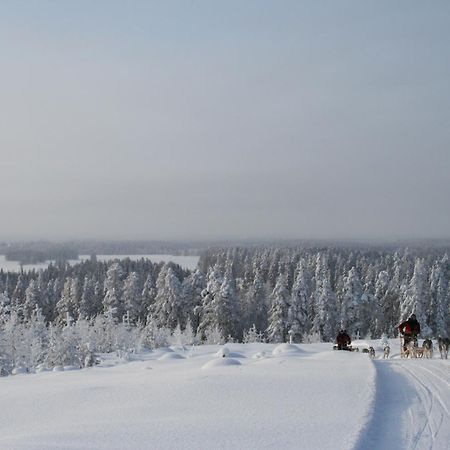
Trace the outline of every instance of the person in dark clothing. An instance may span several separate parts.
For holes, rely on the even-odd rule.
[[[351,343],[351,339],[349,335],[347,334],[346,330],[340,330],[337,336],[336,341],[338,350],[349,350],[349,346]]]
[[[415,314],[412,314],[409,319],[401,323],[398,327],[399,332],[403,337],[403,347],[405,351],[408,345],[412,341],[414,342],[414,346],[417,346],[417,337],[420,333],[420,324],[417,320]]]

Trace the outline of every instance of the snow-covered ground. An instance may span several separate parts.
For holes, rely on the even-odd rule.
[[[187,349],[161,350],[135,356],[131,362],[123,362],[111,356],[105,357],[99,366],[83,370],[26,374],[0,378],[0,449],[173,449],[354,449],[362,450],[391,449],[449,449],[450,443],[450,360],[441,360],[436,353],[433,359],[404,360],[399,358],[398,342],[392,340],[391,359],[382,359],[382,350],[377,341],[357,342],[358,346],[374,345],[378,353],[373,361],[365,353],[332,351],[330,344],[273,345],[267,344],[229,344],[224,348],[220,346],[201,346]]]

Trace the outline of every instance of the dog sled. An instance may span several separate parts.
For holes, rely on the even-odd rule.
[[[340,349],[338,345],[334,345],[333,348],[333,350],[344,351],[359,352],[359,348],[354,346],[350,345],[343,347],[341,347]]]

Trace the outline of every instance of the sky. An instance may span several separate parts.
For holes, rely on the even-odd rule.
[[[450,2],[444,1],[269,1],[130,1],[0,0],[0,239],[245,239],[376,239],[446,238],[450,237]]]

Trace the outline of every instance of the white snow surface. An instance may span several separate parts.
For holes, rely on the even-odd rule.
[[[358,450],[397,449],[448,449],[450,440],[450,360],[440,360],[436,351],[433,359],[404,360],[399,358],[398,341],[391,340],[391,359],[382,359],[382,351],[377,341],[365,341],[360,347],[370,343],[377,350],[376,360],[361,352],[332,351],[332,344],[294,344],[301,351],[273,352],[277,345],[263,344],[226,344],[230,354],[237,353],[241,355],[238,361],[230,356],[217,358],[222,346],[201,346],[177,352],[186,359],[161,358],[163,350],[133,356],[133,360],[125,363],[110,355],[104,355],[101,365],[83,370],[24,374],[0,378],[0,395],[2,410],[0,417],[0,449],[222,449],[354,449]]]

